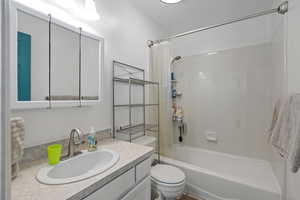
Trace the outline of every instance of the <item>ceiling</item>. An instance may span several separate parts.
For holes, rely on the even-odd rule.
[[[225,20],[248,15],[258,11],[271,8],[274,0],[184,0],[180,3],[168,5],[160,2],[160,0],[130,0],[136,8],[137,8],[153,19],[156,23],[160,24],[169,34],[175,34],[201,27],[207,26],[218,23],[222,22]]]

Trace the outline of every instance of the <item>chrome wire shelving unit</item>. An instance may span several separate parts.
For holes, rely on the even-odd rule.
[[[159,87],[159,83],[145,80],[145,71],[140,68],[116,61],[113,61],[113,137],[119,139],[132,142],[144,136],[151,136],[156,138],[156,152],[158,155],[158,160],[160,160],[159,155]],[[152,91],[156,90],[154,95],[151,91],[150,87],[154,87]],[[146,103],[148,101],[154,101],[156,102]]]

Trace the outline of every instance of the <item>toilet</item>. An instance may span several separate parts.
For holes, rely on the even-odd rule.
[[[161,164],[157,164],[151,168],[151,186],[153,191],[157,193],[161,194],[163,200],[174,200],[178,198],[183,194],[185,187],[185,179],[186,179],[185,175],[182,170],[173,166],[169,165]]]
[[[183,193],[185,188],[186,178],[184,172],[180,169],[176,167],[170,165],[162,164],[157,164],[151,168],[151,187],[154,194],[158,194],[159,198],[154,200],[174,200],[180,197]],[[133,143],[148,146],[155,148],[156,142],[156,138],[154,137],[148,136],[144,136],[140,138],[133,141]]]

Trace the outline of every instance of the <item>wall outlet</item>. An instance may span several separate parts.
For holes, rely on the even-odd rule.
[[[207,131],[205,132],[206,138],[207,141],[217,143],[218,139],[217,141],[217,133],[212,131]]]

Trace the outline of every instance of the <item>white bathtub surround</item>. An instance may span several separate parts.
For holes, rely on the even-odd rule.
[[[176,88],[184,94],[177,101],[184,111],[187,128],[186,135],[184,135],[184,144],[195,147],[242,156],[268,160],[270,156],[270,146],[267,142],[267,138],[264,133],[269,125],[269,121],[272,111],[272,102],[273,80],[271,75],[273,70],[270,61],[270,55],[271,45],[268,43],[263,43],[235,48],[220,50],[213,54],[208,52],[190,56],[185,56],[179,61],[175,63],[174,69],[177,80]],[[174,142],[178,143],[177,139],[179,134],[178,129],[174,129]]]
[[[264,200],[280,200],[281,194],[279,185],[274,175],[270,164],[263,160],[253,159],[245,157],[236,156],[228,154],[215,152],[197,148],[186,147],[179,145],[174,145],[173,154],[168,157],[163,157],[162,161],[180,168],[184,171],[187,177],[188,192],[193,196],[210,200],[234,200],[232,199],[249,200],[257,199]]]
[[[228,192],[235,194],[237,189],[246,190],[243,194],[257,194],[261,197],[252,199],[264,199],[264,194],[269,195],[267,199],[280,199],[280,191],[277,181],[273,174],[274,170],[282,186],[283,184],[281,173],[284,171],[280,161],[274,161],[277,154],[273,154],[271,147],[267,142],[267,138],[264,132],[268,128],[274,102],[284,94],[286,89],[285,49],[283,41],[284,27],[278,26],[276,30],[276,35],[270,32],[270,19],[274,17],[270,15],[237,23],[198,33],[179,39],[171,40],[171,49],[172,57],[180,56],[184,58],[175,64],[175,69],[182,80],[178,80],[178,85],[182,94],[183,108],[187,125],[187,133],[184,137],[184,144],[195,147],[242,156],[247,160],[248,166],[244,166],[242,162],[226,162],[224,166],[222,159],[216,159],[212,167],[206,167],[213,176],[209,176],[221,187],[215,187],[213,183],[199,178],[194,182],[205,185],[201,189],[206,195],[205,190],[211,193],[210,197],[215,200],[218,196],[222,199],[230,199],[223,195],[222,185],[225,185]],[[198,152],[190,153],[184,151],[181,155],[173,158],[178,160],[183,159],[189,163],[198,156]],[[177,141],[177,129],[175,134],[162,138],[162,144],[171,144]],[[224,182],[214,179],[214,174],[219,174],[222,169],[227,177]],[[217,136],[218,143],[207,141],[206,132],[214,132],[213,136]],[[210,156],[206,156],[197,163],[192,163],[194,168],[202,168],[205,161]],[[164,155],[170,156],[175,148],[166,149],[166,145],[163,150]],[[169,73],[156,74],[163,80],[168,79]],[[170,67],[167,64],[153,67],[161,67],[161,72]],[[233,170],[233,174],[225,173],[223,167]],[[286,17],[273,15],[281,20]],[[272,161],[273,168],[270,167],[268,161]],[[229,165],[240,165],[241,169],[237,167]],[[296,73],[291,74],[295,80]],[[213,167],[218,165],[220,169]],[[234,199],[245,199],[243,198],[230,198]],[[167,89],[167,94],[171,93]],[[234,179],[232,183],[230,178]]]
[[[274,129],[271,131],[270,136],[271,142],[278,150],[280,154],[289,159],[290,163],[291,161],[292,172],[296,173],[300,166],[300,129],[299,125],[300,121],[300,94],[293,94],[283,102],[280,110],[278,118],[275,123]]]
[[[62,185],[45,185],[38,182],[35,178],[35,176],[42,167],[47,166],[47,164],[45,163],[33,166],[27,169],[21,171],[21,175],[12,182],[12,199],[15,200],[62,200],[79,200],[83,199],[90,194],[96,191],[103,186],[108,183],[112,180],[147,158],[149,158],[153,152],[153,148],[139,145],[132,144],[125,142],[110,139],[105,141],[104,141],[99,144],[99,149],[103,148],[112,150],[116,152],[120,155],[120,159],[113,167],[106,171],[98,175],[82,181],[74,183]],[[84,162],[81,166],[84,167]]]
[[[196,196],[213,200],[227,200],[231,199],[248,200],[258,199],[271,200],[280,200],[281,192],[278,182],[269,163],[272,148],[267,143],[267,138],[264,133],[269,125],[269,117],[272,113],[272,101],[277,91],[277,78],[273,78],[273,71],[271,63],[271,45],[265,36],[258,39],[253,35],[245,34],[240,39],[246,41],[224,47],[224,44],[215,44],[212,49],[217,48],[216,53],[212,54],[199,48],[189,49],[191,40],[185,41],[175,41],[172,45],[176,45],[174,49],[168,51],[174,51],[173,57],[187,55],[175,64],[175,73],[177,77],[177,88],[184,93],[180,100],[184,111],[187,124],[187,133],[184,137],[184,147],[175,145],[178,132],[175,128],[172,134],[172,126],[165,122],[164,130],[171,130],[162,137],[163,154],[171,158],[165,163],[174,165],[183,169],[187,176],[187,183],[190,192]],[[154,53],[158,53],[152,74],[164,86],[160,88],[164,92],[163,103],[166,107],[170,99],[169,64],[163,60],[171,57],[160,58],[165,54],[163,50],[169,47],[165,45],[161,46],[155,46]],[[194,37],[194,45],[201,46],[202,42],[196,42],[195,38],[200,38],[204,35],[210,42],[209,31]],[[206,140],[206,132],[214,133],[218,142],[211,142]],[[162,109],[161,118],[167,120],[170,115],[171,105],[166,110]],[[266,21],[261,18],[259,24],[265,27]],[[216,34],[223,38],[222,34],[216,30]],[[190,52],[195,54],[191,57]],[[252,25],[257,24],[252,21]],[[220,32],[224,32],[225,28]]]

